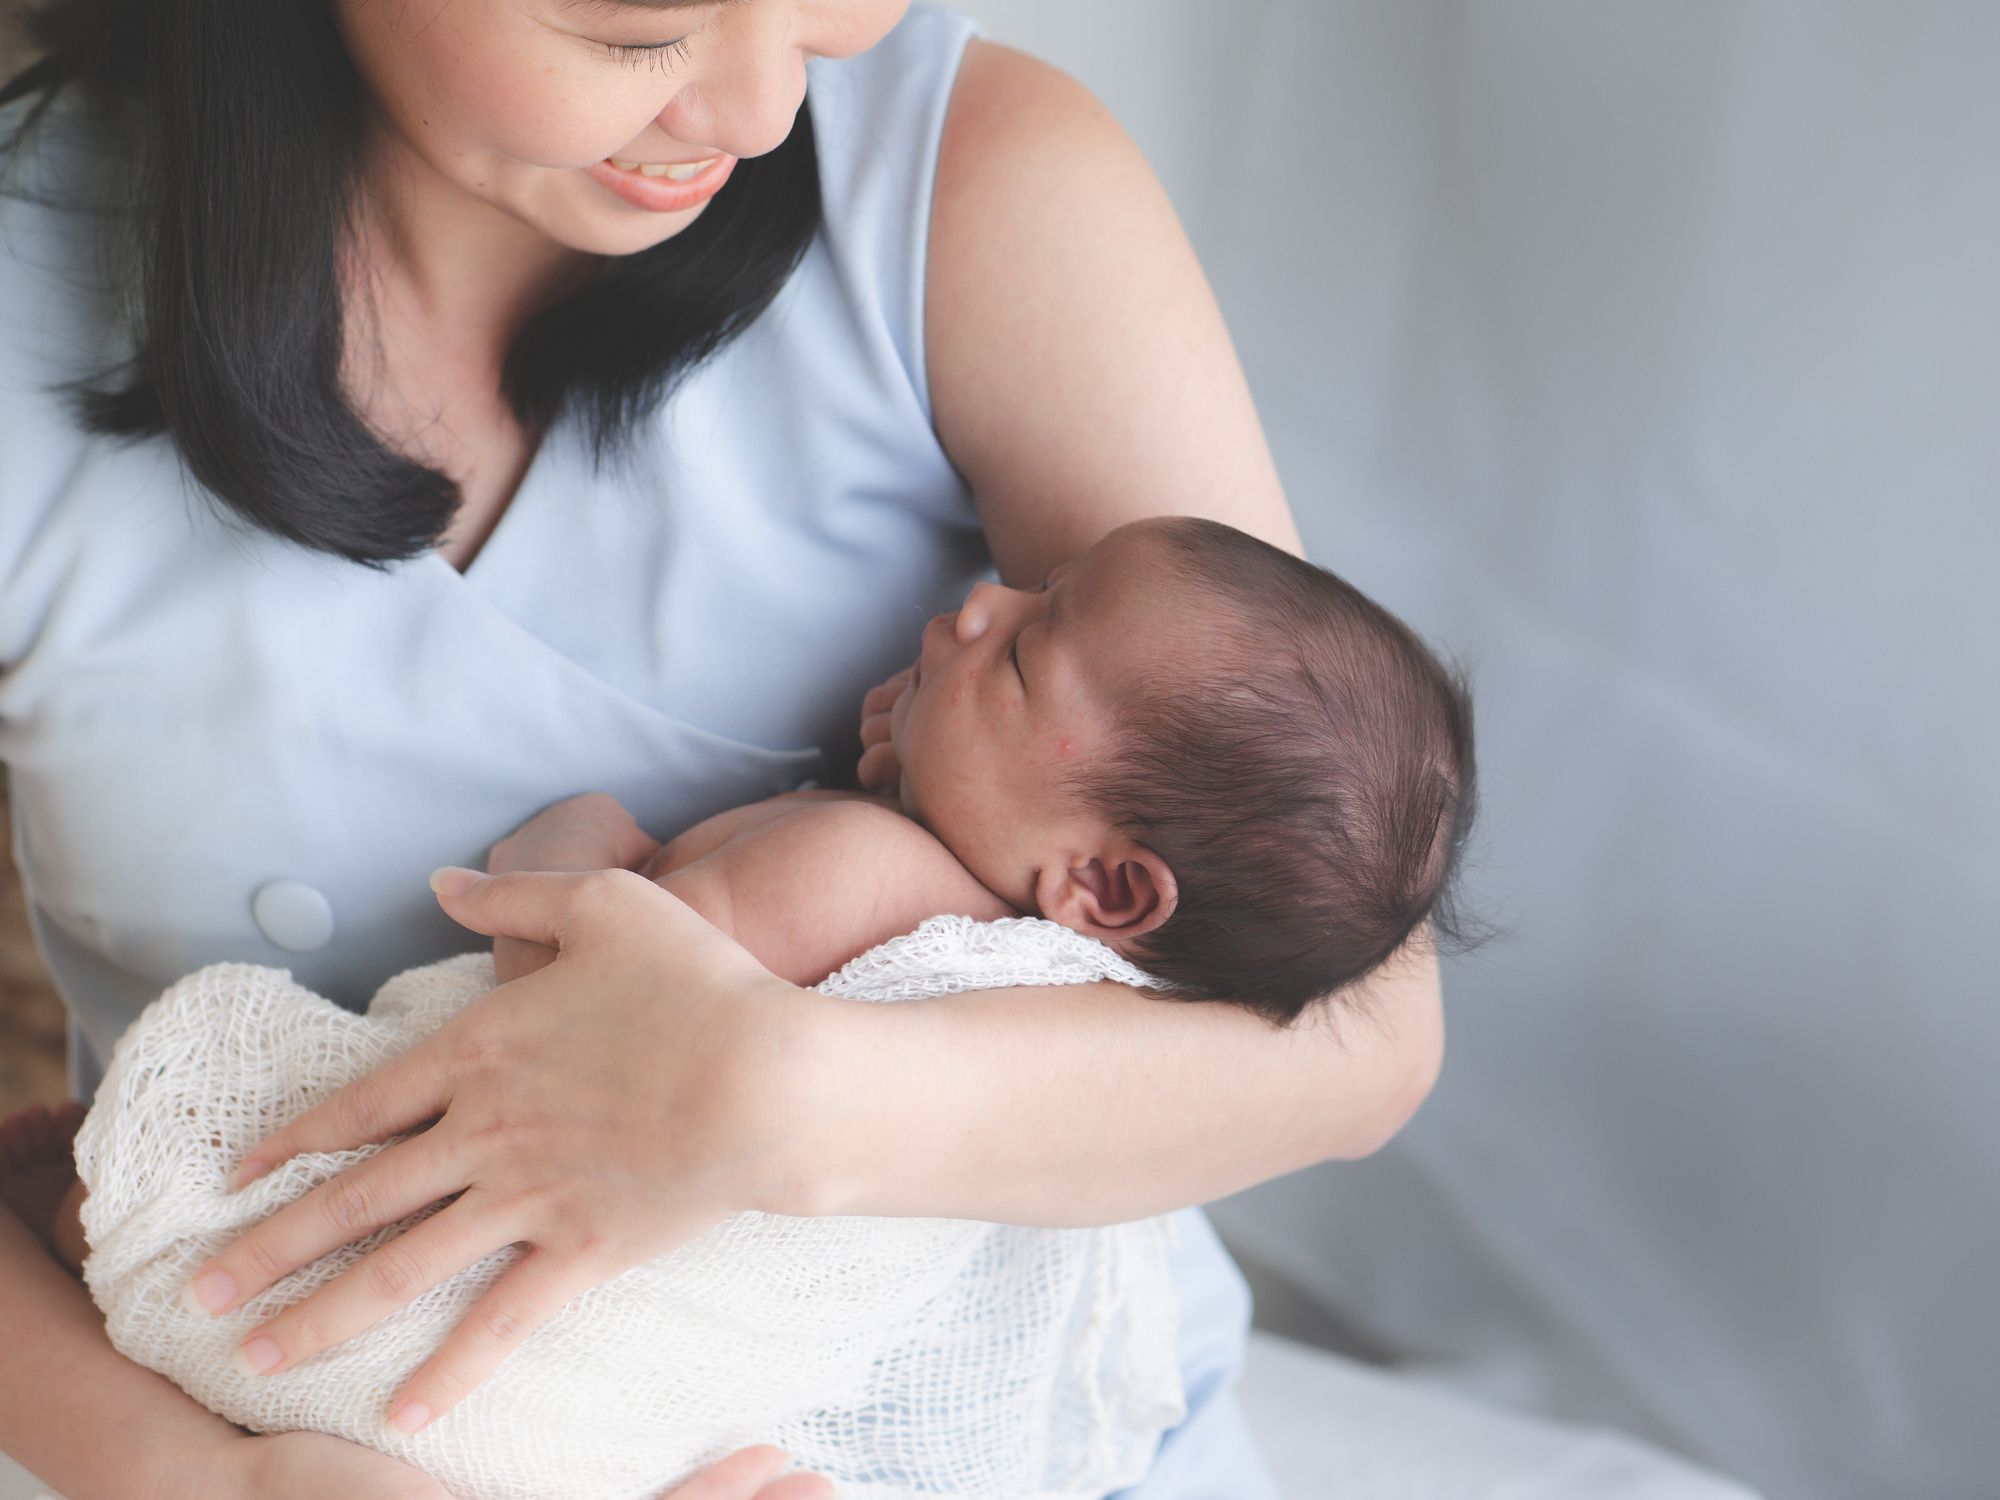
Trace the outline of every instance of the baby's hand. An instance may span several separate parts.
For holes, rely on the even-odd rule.
[[[631,814],[614,798],[602,793],[586,793],[557,803],[539,813],[491,848],[486,873],[497,875],[520,870],[578,872],[612,868],[635,869],[649,860],[662,846],[638,827]]]
[[[891,716],[894,705],[909,684],[912,668],[905,668],[868,692],[864,699],[860,729],[862,755],[857,768],[859,786],[866,791],[894,791],[899,780],[900,769],[890,735]]]

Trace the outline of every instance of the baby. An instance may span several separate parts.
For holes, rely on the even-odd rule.
[[[894,755],[892,792],[797,792],[715,816],[659,847],[642,870],[786,978],[807,985],[936,916],[994,919],[1034,914],[1103,943],[1183,999],[1237,1002],[1282,1026],[1319,998],[1368,975],[1428,919],[1449,921],[1448,891],[1474,805],[1471,718],[1466,692],[1405,626],[1332,575],[1219,523],[1179,517],[1136,522],[1112,533],[1028,591],[978,584],[960,609],[926,625],[920,655],[886,713],[863,725],[876,764]],[[22,1114],[0,1127],[0,1193],[74,1272],[87,1254],[66,1156],[82,1107]],[[612,865],[631,844],[629,819],[605,797],[560,803],[536,820],[584,864]],[[494,977],[504,983],[554,954],[502,940]]]
[[[1333,575],[1218,522],[1176,517],[1130,523],[1026,591],[980,583],[957,613],[934,618],[885,726],[899,774],[892,793],[795,792],[713,817],[664,845],[641,871],[720,926],[780,976],[807,985],[932,915],[1040,916],[1102,941],[1184,998],[1236,1002],[1280,1024],[1382,964],[1428,916],[1450,925],[1449,887],[1475,806],[1471,709],[1465,690],[1404,625]],[[544,816],[574,815],[586,838],[597,810],[578,798]],[[503,953],[502,980],[526,969]]]

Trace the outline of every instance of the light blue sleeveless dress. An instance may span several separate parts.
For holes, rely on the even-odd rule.
[[[102,368],[123,346],[88,284],[92,252],[79,217],[0,196],[0,754],[12,772],[14,848],[38,945],[69,1008],[71,1083],[89,1099],[122,1029],[168,982],[226,959],[287,967],[306,986],[357,1010],[389,975],[482,942],[441,915],[425,879],[438,864],[482,866],[490,843],[551,802],[586,789],[611,792],[656,834],[852,766],[861,695],[913,656],[920,627],[990,567],[972,500],[931,429],[921,298],[932,176],[950,85],[973,23],[921,4],[869,54],[808,65],[827,216],[824,229],[773,305],[656,414],[630,471],[599,476],[566,426],[550,433],[494,532],[463,575],[434,553],[378,572],[296,547],[234,521],[188,477],[166,441],[114,442],[81,434],[52,385]],[[1132,1500],[1254,1500],[1274,1493],[1232,1392],[1250,1309],[1245,1284],[1198,1209],[1180,1215],[1181,1348],[1191,1411]],[[69,192],[94,169],[65,103],[33,138],[6,186]]]

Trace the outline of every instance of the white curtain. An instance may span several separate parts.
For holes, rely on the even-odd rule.
[[[1999,1486],[2000,986],[1993,978],[2000,897],[2000,685],[2000,8],[1983,4],[1380,0],[966,0],[994,34],[1082,77],[1138,138],[1181,210],[1232,326],[1311,552],[1469,661],[1475,676],[1486,804],[1468,894],[1506,936],[1447,970],[1450,1046],[1444,1079],[1418,1120],[1379,1158],[1301,1173],[1222,1204],[1217,1223],[1423,1377],[1565,1419],[1607,1422],[1691,1454],[1784,1500],[1963,1500]]]

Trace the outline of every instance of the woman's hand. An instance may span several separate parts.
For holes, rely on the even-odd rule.
[[[831,1500],[833,1493],[830,1483],[819,1474],[799,1473],[772,1480],[771,1476],[787,1460],[783,1451],[767,1444],[739,1450],[714,1464],[679,1487],[662,1496],[660,1500]]]
[[[492,1252],[517,1243],[528,1247],[391,1404],[390,1419],[413,1432],[451,1408],[525,1338],[575,1296],[639,1264],[668,1254],[738,1211],[815,1214],[821,1097],[835,1092],[814,1059],[830,1009],[847,1004],[789,986],[671,894],[631,872],[517,873],[493,878],[452,870],[435,878],[446,912],[474,931],[551,943],[562,951],[550,967],[487,993],[420,1044],[338,1091],[257,1146],[237,1169],[235,1187],[298,1153],[349,1148],[436,1121],[280,1210],[212,1258],[193,1279],[196,1298],[215,1312],[233,1308],[319,1256],[456,1193],[456,1200],[251,1333],[242,1352],[253,1368],[284,1369],[361,1331]]]
[[[628,810],[610,795],[592,792],[572,797],[544,809],[491,848],[486,871],[493,875],[524,871],[587,871],[612,868],[639,870],[650,864],[664,846],[641,830]],[[493,955],[496,985],[519,979],[552,963],[558,954],[553,947],[504,936],[496,938]]]
[[[866,791],[890,791],[896,788],[901,770],[890,738],[891,718],[894,705],[908,686],[914,669],[906,667],[868,692],[863,701],[860,735],[863,750],[857,769],[859,786]]]
[[[257,1500],[279,1495],[289,1500],[451,1500],[448,1490],[432,1477],[376,1450],[325,1433],[299,1431],[250,1437],[225,1445],[215,1471],[204,1476],[194,1492],[206,1500],[238,1495]],[[828,1500],[833,1491],[822,1476],[804,1473],[771,1478],[787,1459],[783,1451],[767,1444],[738,1450],[662,1496],[660,1500]]]

